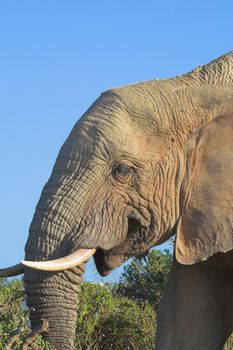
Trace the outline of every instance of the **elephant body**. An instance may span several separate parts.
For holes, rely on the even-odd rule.
[[[27,262],[40,262],[59,259],[81,249],[92,249],[97,269],[101,275],[106,275],[129,258],[143,254],[153,247],[164,242],[176,233],[174,262],[169,281],[159,310],[157,344],[157,350],[220,350],[233,329],[233,269],[232,261],[233,238],[233,187],[231,177],[233,166],[233,51],[207,64],[181,76],[158,81],[154,80],[107,91],[100,96],[74,127],[60,151],[51,175],[41,194],[30,228],[29,236],[25,249]],[[25,269],[24,278],[28,305],[31,309],[32,328],[36,326],[45,318],[49,321],[49,329],[44,336],[59,350],[74,349],[76,311],[78,306],[77,295],[82,279],[84,264],[61,271],[51,272],[40,270],[43,263],[37,264],[37,270],[29,263]]]
[[[219,267],[224,265],[222,256],[219,256],[217,262],[203,262],[187,266],[174,261],[168,283],[159,308],[157,333],[156,342],[156,349],[163,350],[184,349],[193,350],[204,350],[208,349],[217,350],[223,349],[224,344],[233,331],[233,269],[228,267]],[[231,250],[229,257],[232,260],[233,255]]]

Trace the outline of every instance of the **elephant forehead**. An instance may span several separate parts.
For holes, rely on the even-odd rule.
[[[96,155],[107,160],[123,156],[133,157],[137,159],[146,158],[156,158],[156,155],[161,156],[165,147],[162,139],[158,136],[148,135],[140,131],[140,129],[136,128],[132,121],[128,121],[123,119],[121,123],[112,121],[112,123],[106,122],[105,120],[93,122],[85,121],[80,124],[78,132],[74,138],[72,143],[75,143],[76,153],[84,152],[87,155]]]
[[[85,156],[89,157],[93,154],[105,159],[114,158],[118,156],[127,155],[137,158],[144,157],[152,152],[155,155],[160,153],[162,146],[164,137],[155,132],[155,130],[151,123],[151,128],[143,128],[142,123],[143,115],[131,109],[127,109],[125,101],[111,93],[105,93],[95,102],[78,122],[73,129],[69,137],[63,147],[62,152],[63,156],[75,157],[81,153]],[[140,123],[137,122],[140,118]],[[147,123],[150,121],[147,118]]]

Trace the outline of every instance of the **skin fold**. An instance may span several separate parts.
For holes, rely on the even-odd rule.
[[[232,210],[233,190],[231,182],[233,151],[233,51],[182,76],[158,81],[154,80],[107,91],[100,96],[74,127],[59,153],[50,177],[43,190],[35,211],[25,249],[25,260],[46,261],[66,256],[80,248],[97,248],[94,258],[97,269],[101,275],[106,275],[130,257],[145,254],[150,248],[162,243],[176,233],[176,252],[171,276],[159,311],[157,345],[158,350],[216,350],[221,348],[232,330],[232,286],[232,256],[228,257],[233,247],[233,215]],[[77,296],[85,267],[83,265],[59,272],[44,272],[25,268],[24,280],[32,327],[38,326],[43,318],[49,320],[49,330],[44,336],[57,350],[74,349],[76,311],[78,306]]]

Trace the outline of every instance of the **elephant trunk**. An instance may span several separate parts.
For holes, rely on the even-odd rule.
[[[24,277],[25,285],[25,289],[27,297],[27,302],[30,312],[30,317],[32,329],[34,329],[41,324],[43,319],[48,321],[49,325],[48,331],[44,334],[44,338],[52,344],[56,350],[74,349],[75,330],[77,314],[77,308],[78,300],[77,296],[82,280],[81,276],[84,270],[84,266],[70,270],[57,273],[43,273],[26,269]]]
[[[93,197],[93,183],[95,183],[95,173],[92,168],[85,167],[85,152],[83,152],[86,142],[79,141],[78,130],[74,129],[61,149],[50,177],[42,192],[30,228],[29,237],[25,249],[25,260],[31,262],[39,261],[43,262],[60,259],[74,253],[78,248],[91,249],[94,255],[94,248],[98,246],[96,241],[99,237],[95,238],[94,227],[98,224],[92,217],[91,205]],[[30,309],[30,317],[33,329],[39,325],[44,318],[49,322],[49,328],[43,336],[58,350],[73,349],[74,345],[78,298],[77,293],[82,282],[82,275],[84,271],[84,264],[63,271],[57,272],[50,272],[35,270],[25,266],[25,284],[27,304]]]
[[[25,267],[24,281],[25,283],[26,299],[30,312],[30,317],[32,329],[40,325],[44,319],[48,321],[49,327],[43,337],[53,345],[56,350],[74,349],[75,333],[77,314],[78,294],[82,280],[82,276],[85,268],[84,263],[68,270],[57,272],[38,271]],[[70,233],[72,234],[70,221],[61,215],[61,208],[57,207],[54,211],[56,197],[50,199],[42,194],[31,225],[29,237],[25,249],[25,256],[27,260],[36,261],[46,261],[62,257],[72,252],[72,246],[69,242]],[[45,206],[49,202],[51,206]]]

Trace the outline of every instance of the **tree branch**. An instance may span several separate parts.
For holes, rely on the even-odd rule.
[[[6,345],[5,350],[11,350],[13,347],[15,343],[20,337],[22,333],[26,330],[25,325],[21,325],[19,328],[12,333]]]
[[[33,331],[26,336],[23,343],[21,347],[21,350],[27,350],[30,345],[35,341],[35,339],[38,335],[47,331],[49,327],[49,324],[47,320],[43,320],[42,324],[34,329]]]
[[[4,309],[11,305],[13,302],[22,297],[25,295],[25,292],[21,292],[20,294],[11,296],[4,304],[0,304],[0,309]]]

